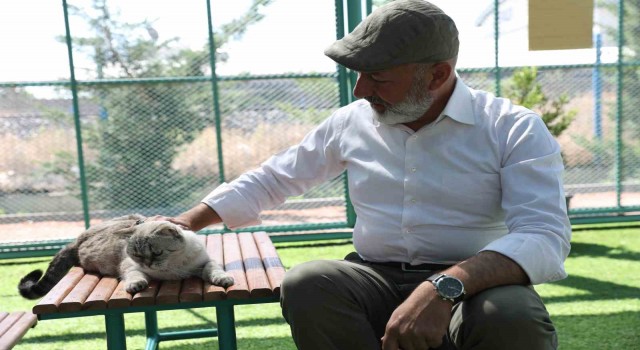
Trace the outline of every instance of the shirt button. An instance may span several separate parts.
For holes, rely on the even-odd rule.
[[[412,167],[411,170],[411,172],[416,172],[417,170],[417,168],[416,167]]]

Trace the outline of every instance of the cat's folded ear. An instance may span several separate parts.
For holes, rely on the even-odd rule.
[[[161,236],[170,237],[177,240],[182,240],[184,239],[181,233],[179,228],[172,224],[165,224],[161,229],[156,232],[156,234]]]

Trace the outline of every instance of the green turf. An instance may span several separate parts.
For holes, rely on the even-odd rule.
[[[572,252],[565,265],[570,277],[557,283],[535,286],[545,301],[559,334],[560,348],[564,350],[601,349],[640,349],[640,337],[640,228],[617,227],[613,229],[588,228],[574,232],[572,243]],[[31,329],[15,350],[29,349],[105,349],[104,320],[98,316],[75,319],[48,320],[39,322],[36,328]],[[237,306],[236,310],[238,349],[295,349],[288,328],[281,315],[279,304],[269,304]],[[0,275],[5,283],[0,286],[0,311],[29,310],[35,302],[22,299],[16,291],[17,281],[26,273],[36,268],[46,268],[49,258],[0,260]],[[353,249],[348,241],[326,242],[277,244],[279,254],[287,268],[308,260],[340,258]],[[215,310],[211,308],[190,310],[168,311],[158,313],[160,329],[165,330],[189,330],[214,327]],[[145,340],[143,315],[129,314],[125,316],[128,349],[144,349]],[[162,342],[161,349],[217,349],[217,342],[213,339],[190,340]]]

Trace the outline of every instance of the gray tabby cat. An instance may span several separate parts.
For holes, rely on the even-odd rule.
[[[33,271],[21,279],[18,288],[22,296],[29,299],[41,298],[57,284],[72,266],[80,266],[87,271],[124,279],[127,292],[135,293],[146,288],[151,279],[164,280],[177,280],[192,276],[200,277],[204,280],[218,286],[229,287],[235,282],[214,260],[210,259],[203,244],[192,231],[187,231],[167,221],[154,221],[144,222],[145,218],[137,214],[117,218],[92,226],[56,254],[43,277],[41,269]]]

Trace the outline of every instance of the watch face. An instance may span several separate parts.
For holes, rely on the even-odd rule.
[[[445,298],[454,299],[460,296],[463,292],[463,285],[461,281],[456,278],[448,277],[448,276],[440,279],[437,283],[437,289],[440,294]]]

